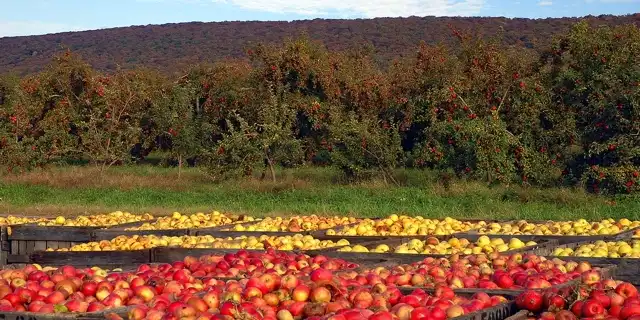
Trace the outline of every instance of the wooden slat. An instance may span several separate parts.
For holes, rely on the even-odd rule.
[[[26,253],[29,254],[35,251],[35,249],[34,251],[36,241],[26,241]]]
[[[36,241],[33,250],[36,251],[43,251],[47,249],[48,241]]]
[[[30,259],[29,255],[25,255],[11,254],[7,256],[7,262],[8,264],[23,263],[30,263]]]
[[[151,263],[151,250],[138,250],[134,251],[116,251],[82,252],[49,252],[43,251],[35,252],[30,255],[30,262],[45,265],[98,265],[124,265],[146,263]]]
[[[27,255],[28,254],[27,249],[27,242],[25,241],[18,241],[18,250],[19,254],[23,255]]]
[[[15,255],[19,254],[19,241],[11,241],[10,243],[11,247],[10,252],[11,254],[15,254]]]
[[[49,248],[54,249],[58,249],[58,241],[46,241],[47,250]]]
[[[12,227],[12,234],[7,238],[10,240],[51,240],[66,241],[87,242],[92,240],[93,231],[97,228],[87,227],[67,227],[21,225]]]
[[[58,248],[60,249],[69,248],[77,242],[61,241],[59,241],[58,244]]]

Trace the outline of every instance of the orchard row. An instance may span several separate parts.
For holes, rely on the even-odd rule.
[[[454,32],[461,44],[454,48],[428,44],[419,45],[414,56],[401,57],[384,69],[376,64],[371,51],[329,52],[322,45],[309,40],[288,41],[281,46],[264,45],[248,50],[246,58],[193,68],[176,78],[147,70],[124,70],[104,75],[70,53],[59,55],[45,71],[22,78],[4,77],[0,80],[0,163],[8,172],[19,172],[61,161],[87,160],[105,167],[144,159],[152,151],[165,151],[167,164],[200,166],[219,179],[250,175],[255,168],[264,167],[263,175],[276,179],[274,166],[292,167],[305,164],[330,165],[340,169],[349,179],[360,179],[376,174],[394,181],[394,167],[431,168],[462,177],[496,182],[544,185],[579,185],[593,192],[627,193],[639,190],[640,144],[640,33],[636,25],[594,29],[580,22],[542,55],[523,48],[507,47]]]

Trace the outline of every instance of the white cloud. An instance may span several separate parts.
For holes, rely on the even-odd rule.
[[[548,0],[541,0],[543,1],[539,1],[538,4],[540,6],[552,6],[553,4],[553,2]]]
[[[211,0],[218,3],[222,2],[238,6],[247,9],[266,12],[321,16],[336,14],[343,16],[362,17],[368,18],[383,17],[430,16],[428,15],[441,16],[456,15],[469,16],[478,14],[485,5],[486,0],[274,0],[270,1],[258,0]]]
[[[37,21],[0,21],[0,37],[34,35],[38,35],[70,31],[77,31],[87,29],[77,26],[58,23],[52,23]]]
[[[595,2],[610,3],[640,3],[640,0],[585,0],[586,2],[591,3]]]

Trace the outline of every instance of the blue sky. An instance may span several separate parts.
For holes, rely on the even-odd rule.
[[[498,16],[536,18],[609,14],[623,14],[640,12],[640,0],[377,0],[164,0],[2,0],[2,10],[0,10],[0,37],[51,33],[67,31],[88,30],[123,26],[198,21],[275,20],[294,20],[320,18],[366,18],[392,16],[425,16],[429,15],[442,16]]]

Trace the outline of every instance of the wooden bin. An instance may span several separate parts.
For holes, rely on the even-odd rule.
[[[75,245],[93,241],[95,240],[94,232],[104,227],[51,226],[42,226],[33,224],[11,225],[11,232],[7,236],[9,247],[7,259],[7,263],[28,263],[30,254],[34,252],[43,251],[47,249],[60,249],[69,248]],[[108,227],[102,230],[111,230],[111,228],[119,228],[123,229],[126,227],[137,226],[149,221],[139,221]]]
[[[553,251],[557,248],[570,248],[575,249],[581,245],[593,242],[594,241],[584,241],[580,242],[565,244],[554,247],[544,248],[540,248],[532,251],[532,253],[542,256],[544,256],[549,259],[557,259],[575,261],[579,262],[584,261],[588,262],[592,265],[613,265],[617,266],[615,274],[617,280],[629,282],[637,286],[640,286],[640,258],[601,258],[572,256],[553,256]],[[608,240],[612,242],[617,240]]]
[[[92,232],[98,227],[78,227],[56,226],[41,226],[28,224],[11,226],[11,231],[7,238],[10,245],[9,254],[7,258],[7,263],[29,263],[29,254],[39,251],[43,251],[49,248],[56,249],[69,248],[74,245],[88,242],[93,240]]]
[[[11,246],[7,238],[8,236],[8,227],[6,226],[0,226],[0,266],[8,264],[7,263],[8,257],[11,252]]]
[[[518,293],[496,290],[459,289],[455,289],[454,292],[457,296],[462,296],[469,297],[478,292],[486,292],[489,296],[501,295],[508,299],[507,302],[491,307],[473,312],[465,314],[461,316],[449,319],[452,320],[503,320],[511,316],[515,315],[518,311],[515,303],[515,299]],[[409,294],[416,289],[420,289],[425,291],[428,293],[433,294],[433,290],[427,289],[404,287],[397,287],[404,295]]]

